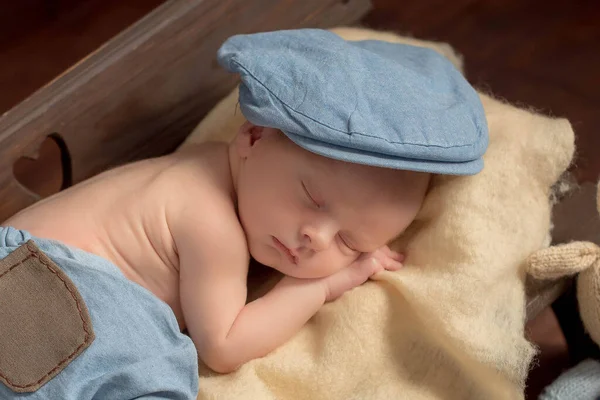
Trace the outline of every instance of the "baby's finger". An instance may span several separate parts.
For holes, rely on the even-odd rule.
[[[390,249],[388,246],[385,246],[381,248],[382,252],[387,256],[399,262],[403,262],[405,258],[404,254],[395,251]]]
[[[384,269],[386,270],[395,271],[401,268],[402,267],[402,263],[391,257],[385,254],[384,251],[383,251],[376,253],[376,258]]]
[[[389,271],[396,271],[402,268],[403,266],[403,264],[402,263],[392,259],[388,259],[387,261],[383,263],[385,269]]]
[[[385,258],[387,259],[380,261],[380,262],[383,267],[383,270],[390,271],[392,272],[397,271],[403,267],[403,264],[388,257]],[[375,274],[370,276],[371,281],[372,280],[377,280],[381,277],[380,276],[379,274]]]

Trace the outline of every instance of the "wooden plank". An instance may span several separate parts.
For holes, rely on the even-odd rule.
[[[0,115],[12,108],[73,65],[116,35],[148,14],[166,0],[20,0],[16,1],[4,1],[0,10],[0,85]]]
[[[13,178],[13,165],[20,157],[33,154],[48,135],[57,134],[64,140],[70,156],[73,183],[77,183],[115,165],[172,151],[217,101],[235,85],[235,78],[223,71],[215,61],[216,51],[222,42],[232,34],[305,27],[328,27],[355,22],[369,10],[369,0],[256,0],[251,2],[242,0],[172,0],[164,4],[0,118],[0,221],[39,198],[20,184]]]

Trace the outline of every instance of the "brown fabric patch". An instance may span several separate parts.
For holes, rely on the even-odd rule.
[[[0,381],[16,392],[34,392],[59,373],[91,344],[95,337],[87,308],[77,289],[67,275],[30,240],[0,261]]]

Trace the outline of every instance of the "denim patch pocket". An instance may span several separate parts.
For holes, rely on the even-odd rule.
[[[78,290],[66,274],[30,240],[12,252],[0,261],[0,381],[15,392],[34,392],[57,375],[85,350],[95,338],[88,310]]]

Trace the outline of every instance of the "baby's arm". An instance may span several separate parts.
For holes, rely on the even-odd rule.
[[[352,264],[331,276],[320,279],[300,279],[286,276],[267,294],[243,307],[234,321],[227,337],[231,351],[234,357],[222,372],[230,372],[249,360],[266,355],[290,339],[319,309],[325,302],[333,300],[340,296],[345,292],[365,282],[373,274],[384,269],[396,270],[401,266],[400,262],[388,257],[382,257],[383,254],[372,254],[363,256]]]
[[[173,230],[180,259],[181,302],[187,327],[202,360],[212,369],[218,372],[231,372],[247,361],[266,355],[292,337],[318,310],[326,301],[334,299],[346,291],[365,282],[372,274],[385,268],[396,269],[400,264],[383,253],[361,256],[355,263],[332,276],[321,279],[300,279],[285,277],[266,295],[246,305],[246,283],[248,259],[244,235],[236,220],[214,224],[209,221],[193,221],[188,217],[185,224]]]

